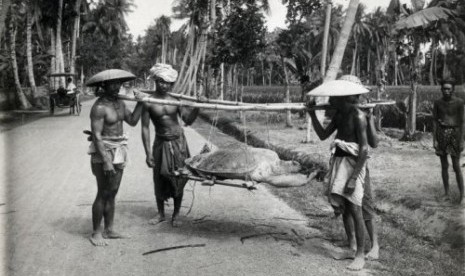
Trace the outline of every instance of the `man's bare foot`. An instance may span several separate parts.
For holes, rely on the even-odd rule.
[[[154,225],[155,225],[162,222],[166,221],[166,219],[164,215],[160,215],[157,217],[149,220],[149,224]]]
[[[345,251],[341,253],[336,253],[332,254],[332,257],[336,260],[354,259],[355,257],[355,251],[349,250],[351,251]]]
[[[356,240],[354,239],[351,241],[349,241],[349,249],[350,249],[355,252],[357,248]]]
[[[371,260],[378,260],[379,258],[379,246],[373,246],[371,250],[366,254],[365,258]]]
[[[178,217],[173,217],[171,221],[172,228],[173,227],[179,227],[183,224],[182,223],[179,219]]]
[[[130,238],[129,236],[116,232],[112,230],[105,230],[102,235],[103,238],[106,239],[125,239]]]
[[[440,200],[443,202],[447,202],[451,201],[451,199],[449,195],[447,194],[445,195],[443,195]]]
[[[348,266],[347,265],[347,269],[351,270],[356,271],[362,270],[365,264],[365,260],[363,256],[358,256],[360,257],[356,257],[352,263]]]
[[[105,241],[102,235],[103,234],[99,232],[97,233],[93,233],[89,239],[91,243],[95,246],[106,246],[108,245],[107,241]]]

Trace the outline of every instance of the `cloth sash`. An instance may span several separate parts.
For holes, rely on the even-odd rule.
[[[343,202],[340,197],[345,198],[357,206],[362,206],[362,202],[364,191],[364,184],[366,172],[366,164],[364,164],[357,178],[354,192],[351,194],[344,193],[344,189],[347,182],[351,177],[357,162],[356,158],[359,153],[359,147],[357,143],[343,141],[339,139],[335,139],[331,146],[331,152],[333,153],[330,159],[329,169],[325,179],[328,186],[328,194],[331,205],[338,208]],[[349,156],[339,157],[333,155],[337,147],[353,156],[354,157]]]
[[[125,133],[124,135],[117,137],[107,137],[103,136],[102,139],[106,154],[109,155],[110,159],[114,165],[119,165],[117,166],[123,167],[127,164],[129,160],[128,155],[128,137]],[[88,152],[92,157],[92,163],[103,163],[103,159],[97,151],[95,143],[92,141],[89,147]]]

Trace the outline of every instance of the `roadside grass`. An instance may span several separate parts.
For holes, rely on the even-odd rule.
[[[373,191],[378,213],[377,221],[381,249],[379,262],[367,262],[367,268],[381,275],[463,275],[464,263],[464,240],[465,226],[463,222],[463,214],[453,214],[457,208],[453,206],[439,207],[430,205],[432,201],[435,205],[439,201],[437,192],[441,187],[432,186],[435,180],[428,179],[428,169],[433,168],[432,161],[424,165],[415,161],[406,161],[408,156],[419,156],[419,161],[425,155],[430,156],[431,136],[426,133],[421,134],[422,140],[418,142],[401,142],[396,139],[402,135],[402,129],[385,129],[385,133],[382,137],[382,146],[370,162],[374,172],[379,171]],[[325,207],[325,189],[322,182],[313,181],[305,186],[292,188],[277,188],[267,185],[267,188],[294,208],[307,216],[309,220],[309,226],[320,230],[324,235],[324,239],[338,246],[344,243],[345,235],[341,218],[334,219],[332,211]],[[247,117],[247,130],[264,140],[277,145],[282,145],[313,153],[314,159],[326,164],[327,160],[320,159],[327,154],[329,144],[318,141],[311,144],[301,144],[305,134],[305,119],[296,114],[292,116],[294,128],[284,128],[285,113],[248,112]],[[228,113],[219,113],[219,117],[226,117],[240,130],[243,126],[239,116]],[[214,135],[213,142],[217,143],[224,135]],[[215,112],[206,112],[212,117]],[[426,181],[430,184],[418,185]],[[370,244],[367,238],[367,251]],[[411,175],[411,171],[418,174]]]
[[[416,234],[421,233],[422,221],[410,212],[408,208],[404,208],[403,214],[392,212],[382,213],[377,216],[377,227],[381,248],[379,261],[367,262],[366,268],[375,271],[377,275],[461,275],[463,260],[463,248],[453,248],[448,244],[442,243],[442,238],[438,236],[436,241],[431,241]],[[341,217],[335,218],[333,214],[327,210],[322,210],[318,205],[313,203],[321,200],[324,191],[323,182],[313,181],[303,187],[281,189],[266,185],[271,192],[286,202],[292,207],[306,215],[309,219],[309,226],[317,229],[324,233],[324,239],[336,245],[345,244],[345,234]],[[371,243],[367,237],[365,250],[368,251]]]

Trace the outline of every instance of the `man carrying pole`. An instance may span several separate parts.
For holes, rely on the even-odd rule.
[[[330,81],[311,91],[308,95],[313,96],[330,96],[330,105],[336,109],[336,113],[327,127],[323,128],[312,108],[314,103],[310,102],[308,105],[313,127],[320,140],[325,140],[337,131],[335,139],[331,146],[332,155],[330,161],[330,167],[326,179],[328,183],[328,198],[335,211],[336,216],[342,214],[346,228],[350,230],[348,223],[354,222],[356,249],[354,260],[347,268],[351,270],[361,270],[365,265],[364,244],[364,220],[362,212],[362,202],[364,195],[364,183],[366,175],[366,163],[368,155],[367,121],[366,114],[356,106],[359,102],[359,95],[370,91],[364,87],[345,80]]]
[[[91,125],[91,134],[92,141],[88,152],[91,156],[91,169],[97,180],[97,195],[92,207],[92,212],[93,232],[90,238],[90,242],[95,246],[102,246],[109,245],[105,239],[113,239],[124,238],[125,236],[113,230],[115,206],[115,200],[121,181],[124,168],[127,162],[127,137],[123,131],[123,121],[132,126],[136,125],[141,115],[142,109],[142,104],[138,103],[133,112],[128,109],[123,101],[117,98],[117,95],[121,86],[124,82],[135,78],[135,76],[128,72],[116,69],[110,69],[99,73],[95,75],[87,81],[87,86],[95,86],[103,88],[103,92],[99,97],[92,107],[90,115]],[[104,222],[104,230],[101,225],[102,218]]]
[[[145,102],[142,114],[142,138],[144,147],[146,154],[146,162],[149,167],[153,168],[153,175],[155,195],[158,212],[158,218],[151,220],[150,223],[155,224],[165,220],[165,215],[164,202],[172,197],[174,202],[174,208],[171,221],[172,226],[176,227],[180,225],[178,218],[182,200],[184,187],[187,181],[187,178],[180,176],[178,170],[184,168],[184,162],[190,155],[183,129],[180,124],[178,118],[179,114],[186,125],[192,124],[198,116],[199,109],[195,108],[190,111],[179,106],[169,105],[164,105]],[[150,73],[156,84],[156,92],[150,98],[165,100],[179,101],[168,94],[171,90],[177,78],[178,74],[169,64],[156,64],[150,69]],[[155,128],[155,137],[152,149],[150,142],[150,133],[149,128],[151,120]]]

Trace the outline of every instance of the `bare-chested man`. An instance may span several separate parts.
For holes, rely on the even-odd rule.
[[[455,82],[452,78],[441,82],[442,98],[434,101],[433,118],[433,141],[436,154],[440,157],[442,172],[442,177],[445,193],[445,199],[449,201],[449,186],[448,163],[447,155],[451,155],[452,165],[455,173],[460,195],[459,203],[462,203],[464,194],[464,188],[462,172],[460,166],[460,155],[463,150],[463,133],[464,123],[463,119],[464,113],[464,101],[458,98],[453,96],[455,86]]]
[[[158,212],[158,218],[151,220],[150,223],[155,224],[165,220],[164,202],[172,197],[174,202],[174,208],[171,221],[172,225],[176,227],[180,225],[178,218],[183,196],[183,192],[187,179],[182,177],[176,176],[178,170],[184,168],[184,160],[190,156],[189,150],[187,144],[183,131],[178,119],[179,114],[186,125],[192,124],[198,115],[198,109],[194,109],[189,112],[186,108],[181,108],[177,106],[163,105],[144,103],[144,107],[142,115],[142,138],[146,154],[146,162],[149,167],[153,168],[153,174],[155,195]],[[177,78],[178,73],[170,65],[164,64],[157,64],[150,69],[151,77],[155,80],[156,88],[156,92],[152,97],[159,99],[175,101],[177,100],[168,94]],[[155,137],[152,151],[150,140],[150,129],[149,131],[150,119],[155,127]]]
[[[90,238],[91,243],[96,246],[104,246],[108,244],[105,239],[111,239],[124,238],[125,236],[117,232],[113,229],[115,206],[115,198],[119,188],[127,158],[127,137],[123,132],[123,121],[132,126],[136,125],[142,113],[142,103],[138,103],[132,113],[126,106],[124,102],[118,99],[117,95],[122,84],[119,80],[110,80],[102,83],[103,92],[94,104],[90,114],[92,134],[92,143],[89,149],[89,154],[91,154],[91,167],[97,181],[97,195],[92,207],[93,232]],[[101,224],[102,218],[104,221],[104,229]]]
[[[333,154],[330,163],[330,168],[328,173],[329,187],[328,193],[330,202],[334,209],[336,214],[342,214],[345,225],[347,220],[353,220],[354,224],[356,245],[356,249],[354,260],[347,268],[351,270],[361,270],[364,266],[365,262],[364,247],[364,221],[362,211],[362,201],[364,194],[364,183],[366,175],[366,163],[368,155],[367,126],[367,121],[366,114],[355,106],[358,102],[359,95],[352,95],[347,92],[348,96],[339,96],[330,98],[330,104],[336,109],[336,113],[327,127],[324,129],[318,120],[314,111],[309,111],[315,131],[321,140],[325,140],[337,131],[336,138],[332,145]]]

